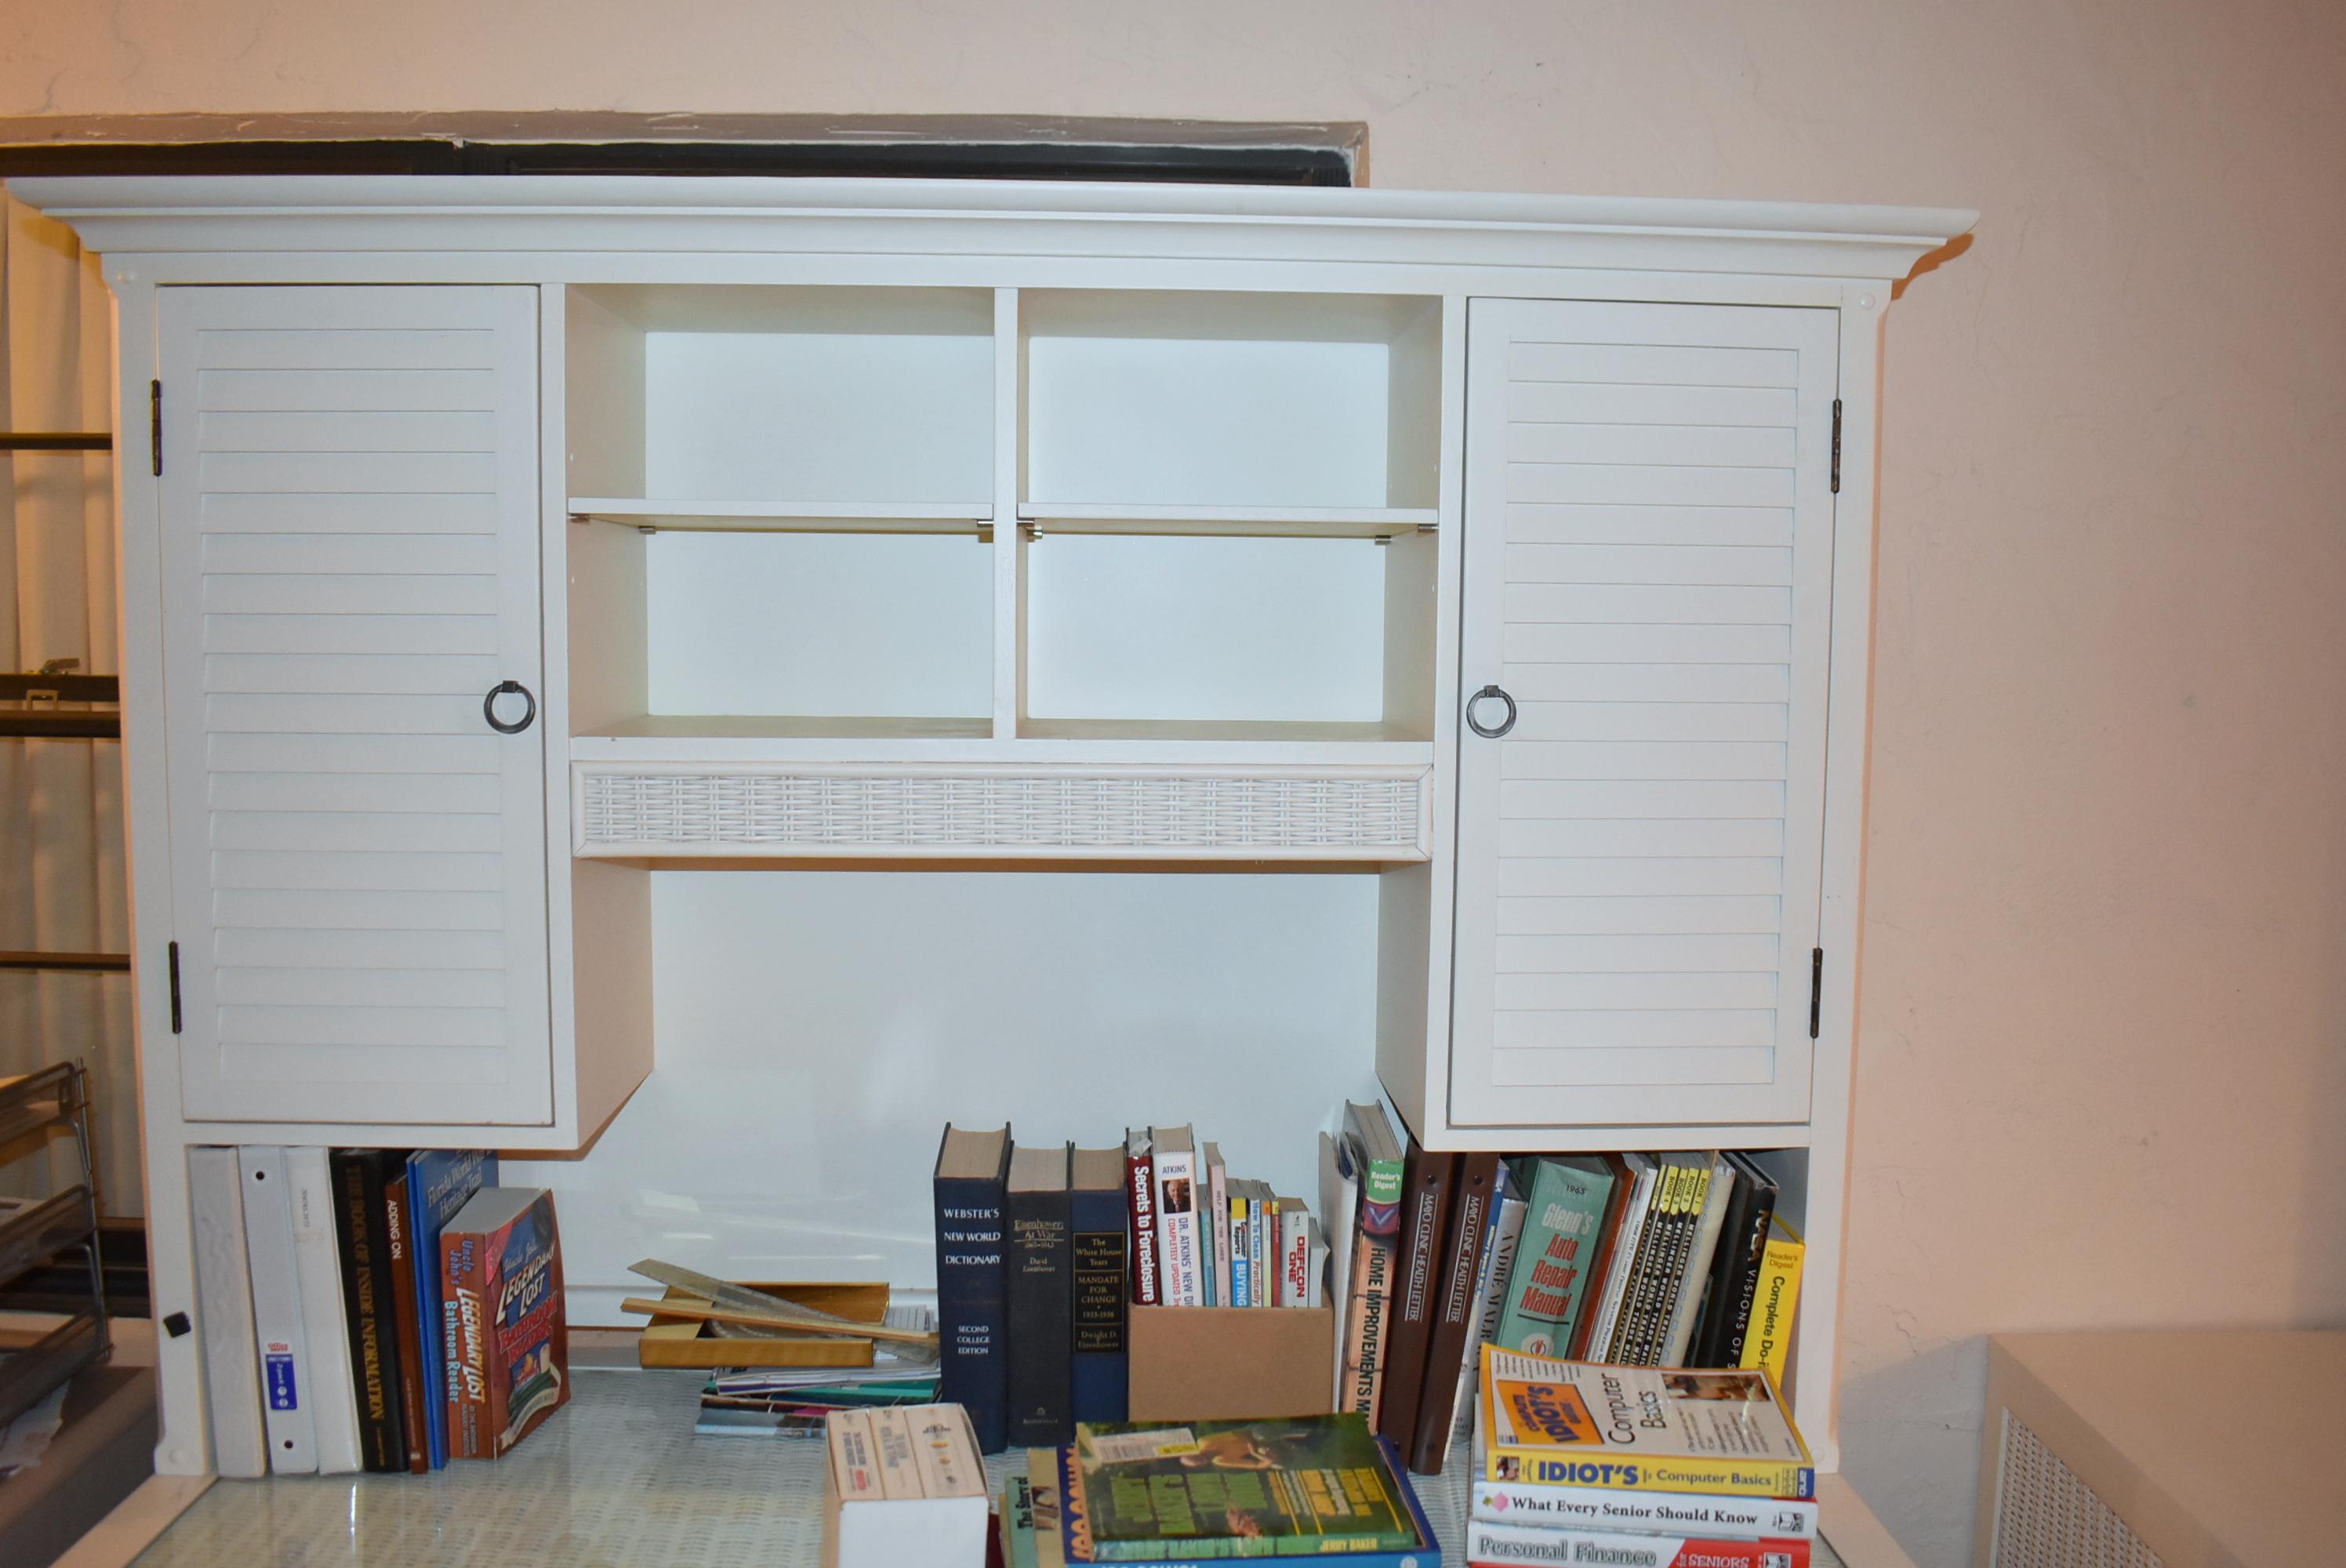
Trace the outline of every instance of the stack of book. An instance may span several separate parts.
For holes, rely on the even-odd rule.
[[[498,1187],[496,1156],[482,1151],[403,1151],[250,1145],[194,1148],[188,1154],[199,1322],[216,1471],[225,1476],[364,1471],[427,1473],[454,1458],[495,1459],[508,1451],[569,1398],[561,1254],[552,1195],[543,1189]]]
[[[1677,1371],[1571,1361],[1493,1349],[1482,1358],[1473,1489],[1464,1550],[1472,1568],[1591,1562],[1623,1568],[1809,1568],[1817,1523],[1812,1461],[1765,1370]]]
[[[1778,1185],[1749,1156],[1732,1152],[1525,1156],[1510,1161],[1494,1153],[1433,1154],[1395,1131],[1379,1105],[1348,1105],[1341,1136],[1322,1136],[1322,1208],[1341,1220],[1330,1278],[1346,1324],[1337,1392],[1338,1408],[1371,1414],[1415,1471],[1434,1474],[1472,1424],[1474,1382],[1484,1346],[1639,1367],[1761,1368],[1784,1377],[1800,1279],[1802,1243],[1777,1210]]]
[[[1313,1563],[1348,1568],[1439,1568],[1441,1547],[1395,1454],[1362,1417],[1347,1414],[1268,1420],[1079,1424],[1070,1445],[1029,1449],[1025,1473],[1012,1476],[1000,1500],[998,1524],[1005,1568],[1063,1568],[1068,1564],[1117,1563],[1135,1568],[1171,1568],[1217,1559]]]
[[[1198,1142],[1188,1125],[1129,1131],[1117,1146],[1016,1145],[1009,1129],[977,1131],[947,1126],[933,1173],[943,1398],[966,1408],[983,1451],[1067,1441],[1077,1421],[1119,1421],[1128,1413],[1130,1309],[1135,1306],[1305,1308],[1319,1306],[1326,1243],[1308,1207],[1260,1181],[1231,1176],[1217,1144]]]
[[[776,1368],[715,1372],[703,1386],[695,1432],[706,1436],[773,1436],[812,1439],[823,1435],[826,1418],[832,1412],[925,1404],[935,1400],[938,1381],[933,1368],[916,1372],[892,1363],[867,1368]]]

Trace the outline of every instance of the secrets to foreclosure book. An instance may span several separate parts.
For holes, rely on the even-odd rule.
[[[1564,1361],[1486,1347],[1484,1355],[1476,1472],[1483,1480],[1637,1490],[1808,1499],[1815,1496],[1813,1460],[1780,1405],[1771,1379],[1762,1370],[1697,1371]]]

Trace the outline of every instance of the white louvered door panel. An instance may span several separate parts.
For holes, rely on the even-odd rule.
[[[171,288],[160,291],[158,354],[164,391],[162,502],[168,747],[184,1114],[196,1119],[532,1125],[551,1120],[543,726],[505,736],[485,722],[484,697],[506,679],[540,691],[536,290],[525,287]],[[523,699],[505,696],[498,715],[517,721]]]
[[[1831,438],[1838,328],[1829,310],[1484,300],[1470,304],[1461,706],[1492,684],[1517,703],[1515,728],[1497,739],[1461,729],[1452,1119],[1464,1125],[1797,1121],[1809,1110],[1810,971],[1819,918],[1831,543]],[[1506,709],[1487,697],[1471,713],[1496,729]]]

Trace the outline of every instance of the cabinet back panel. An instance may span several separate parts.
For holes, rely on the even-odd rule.
[[[992,705],[992,553],[969,535],[794,535],[667,532],[646,541],[649,710],[655,714],[952,716],[986,715]]]
[[[647,495],[726,500],[986,503],[992,490],[994,342],[991,336],[654,331],[645,335],[644,479]]]
[[[648,1255],[733,1278],[880,1279],[923,1289],[934,1283],[929,1176],[942,1124],[1014,1125],[1021,1141],[1108,1145],[1133,1122],[1191,1123],[1220,1145],[1232,1171],[1311,1200],[1317,1128],[1338,1100],[1371,1095],[1377,878],[1348,875],[836,872],[817,875],[651,872],[658,1068],[584,1158],[506,1164],[505,1180],[558,1187],[575,1322],[616,1322],[628,1264]]]
[[[1027,711],[1039,717],[1067,718],[1376,722],[1383,717],[1386,550],[1366,541],[1049,535],[1028,549]]]
[[[1372,342],[1035,336],[1026,348],[1028,444],[1025,498],[1036,502],[1336,507],[1387,505],[1389,345]]]

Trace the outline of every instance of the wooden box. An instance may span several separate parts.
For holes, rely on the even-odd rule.
[[[654,1315],[639,1337],[638,1356],[640,1367],[691,1369],[802,1367],[870,1367],[873,1359],[872,1340],[847,1337],[817,1335],[778,1337],[716,1334],[714,1326],[688,1319]],[[790,1302],[858,1321],[881,1324],[891,1297],[886,1283],[820,1284],[750,1282],[746,1288],[766,1292]],[[670,1287],[661,1298],[698,1299],[689,1293]]]
[[[1129,1420],[1228,1420],[1326,1414],[1333,1410],[1335,1339],[1332,1308],[1284,1308],[1134,1307],[1131,1313],[1129,1345]]]

